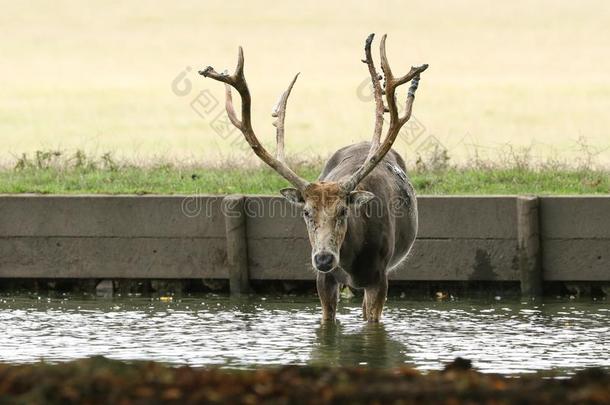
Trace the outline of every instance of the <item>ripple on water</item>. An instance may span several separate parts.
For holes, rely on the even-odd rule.
[[[469,358],[480,371],[511,374],[551,369],[566,375],[584,367],[597,366],[610,368],[610,311],[606,302],[552,302],[534,305],[504,300],[500,302],[437,302],[389,301],[382,324],[370,325],[362,322],[360,305],[355,301],[342,304],[336,325],[321,326],[318,304],[314,299],[254,299],[238,301],[217,297],[175,300],[167,303],[143,298],[105,301],[31,299],[4,297],[0,302],[0,323],[4,330],[0,337],[0,362],[26,363],[40,360],[63,361],[97,354],[119,359],[148,359],[178,364],[207,365],[241,368],[269,365],[297,364],[362,365],[389,367],[406,364],[425,370],[436,369],[458,356]]]

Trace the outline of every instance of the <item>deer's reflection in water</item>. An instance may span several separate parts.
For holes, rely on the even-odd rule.
[[[364,323],[360,328],[347,330],[340,322],[321,324],[316,331],[316,341],[308,364],[323,366],[354,366],[363,365],[383,368],[403,366],[407,362],[406,347],[401,343],[390,338],[383,324],[379,323]]]

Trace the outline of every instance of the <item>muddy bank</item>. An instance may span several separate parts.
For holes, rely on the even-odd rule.
[[[55,365],[41,363],[32,365],[0,365],[0,403],[55,404],[87,403],[91,404],[196,403],[228,404],[233,403],[256,404],[338,404],[485,403],[501,404],[516,403],[554,404],[559,403],[610,403],[610,374],[600,369],[590,369],[579,372],[569,379],[551,379],[529,374],[518,379],[479,373],[471,369],[469,360],[457,359],[442,371],[423,374],[409,368],[382,370],[355,368],[320,368],[289,366],[281,368],[250,371],[233,371],[184,367],[174,368],[151,362],[128,363],[96,357]]]

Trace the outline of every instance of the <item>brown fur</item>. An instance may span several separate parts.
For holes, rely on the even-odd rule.
[[[339,184],[363,163],[371,145],[365,142],[340,149],[328,161],[318,181],[310,184],[303,190],[301,202],[312,248],[312,263],[315,267],[314,255],[319,252],[332,252],[336,257],[336,266],[328,272],[317,271],[317,287],[325,321],[332,321],[335,317],[340,285],[345,284],[355,288],[364,288],[363,317],[370,322],[379,322],[387,294],[388,272],[405,258],[413,243],[417,230],[417,206],[414,191],[405,172],[405,166],[401,157],[393,149],[359,185],[360,192],[374,193],[374,199],[361,208],[355,207],[350,195],[342,190]],[[339,218],[342,210],[348,212],[344,219]],[[364,212],[365,208],[373,208],[372,213]]]
[[[322,181],[318,182],[310,183],[303,192],[303,196],[304,200],[310,202],[316,213],[327,212],[331,212],[336,211],[338,206],[344,202],[345,194],[341,189],[337,182],[329,182]]]

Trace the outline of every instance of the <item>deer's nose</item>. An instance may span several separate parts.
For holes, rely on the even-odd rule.
[[[319,271],[326,272],[330,271],[333,267],[334,257],[331,253],[322,252],[324,253],[319,253],[314,256],[314,260],[315,266]]]

